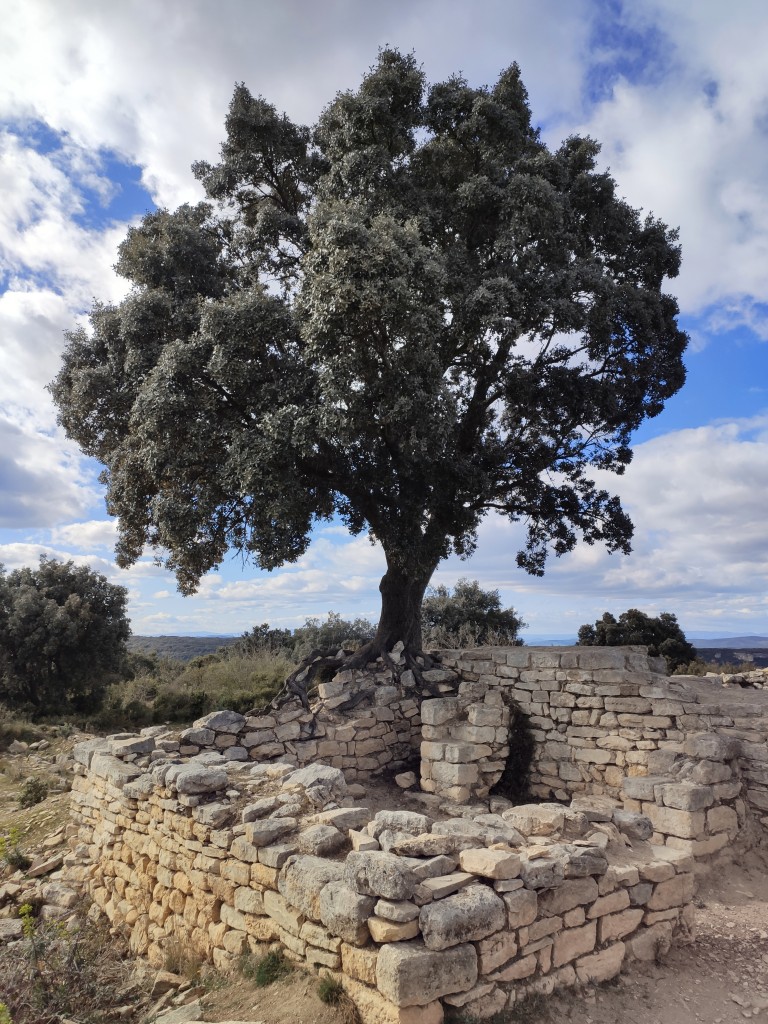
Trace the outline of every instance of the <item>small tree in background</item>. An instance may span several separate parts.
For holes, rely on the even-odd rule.
[[[586,624],[581,626],[578,633],[578,644],[585,646],[617,646],[638,645],[647,646],[649,655],[655,657],[665,657],[670,675],[681,665],[685,665],[696,659],[696,650],[687,640],[674,614],[663,612],[657,617],[651,617],[636,609],[630,609],[616,618],[610,613],[605,613],[594,625]]]
[[[76,567],[72,561],[64,563],[43,556],[37,569],[25,567],[6,575],[0,566],[0,697],[9,707],[29,706],[37,713],[59,712],[69,708],[77,711],[90,710],[99,702],[106,686],[125,667],[126,641],[130,633],[126,610],[126,588],[109,583],[105,577],[84,566]]]
[[[513,608],[503,609],[498,590],[482,590],[478,581],[461,578],[452,591],[443,584],[429,589],[422,605],[422,630],[425,643],[432,647],[465,647],[491,645],[507,646],[523,644],[517,633],[526,625]]]

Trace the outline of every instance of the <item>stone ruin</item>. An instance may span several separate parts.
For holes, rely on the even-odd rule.
[[[533,994],[610,979],[634,960],[652,960],[673,942],[693,936],[696,875],[768,837],[768,694],[725,689],[715,680],[664,676],[642,648],[492,648],[443,653],[426,680],[439,696],[420,698],[410,672],[396,677],[380,663],[366,671],[346,671],[322,686],[309,711],[296,702],[269,714],[242,716],[226,710],[207,716],[179,735],[160,727],[78,744],[72,802],[77,834],[65,863],[66,877],[84,887],[137,954],[162,968],[170,944],[179,944],[229,972],[244,953],[262,955],[278,944],[287,957],[339,979],[366,1024],[439,1024],[449,1006],[480,1020]],[[400,800],[419,809],[371,809],[364,798],[376,775],[406,769],[419,761],[421,781]],[[515,804],[501,793],[511,740],[524,734],[531,749],[529,803]]]

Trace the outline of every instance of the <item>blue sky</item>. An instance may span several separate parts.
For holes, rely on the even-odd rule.
[[[128,588],[133,629],[143,633],[239,632],[262,620],[289,627],[330,610],[376,618],[383,555],[363,537],[351,540],[340,526],[324,526],[300,563],[266,575],[234,558],[203,580],[198,595],[184,600],[149,555],[126,573],[113,564],[114,525],[105,516],[97,469],[60,432],[45,386],[57,372],[65,330],[80,322],[94,298],[119,301],[125,287],[111,269],[127,226],[156,205],[172,207],[200,196],[188,166],[196,159],[215,159],[233,86],[241,80],[299,121],[310,124],[337,90],[355,86],[384,43],[415,51],[431,81],[461,70],[473,84],[490,83],[512,60],[520,63],[535,117],[550,145],[576,132],[599,139],[603,158],[629,201],[680,228],[684,270],[670,288],[679,297],[682,326],[691,334],[687,384],[660,415],[637,432],[634,462],[624,478],[604,481],[620,494],[636,525],[634,553],[622,558],[585,546],[551,565],[544,579],[528,578],[514,566],[520,529],[491,517],[482,525],[477,553],[467,562],[448,560],[435,579],[450,584],[465,575],[495,589],[529,621],[531,634],[567,634],[608,610],[674,611],[688,632],[768,633],[768,552],[765,523],[768,500],[768,176],[768,11],[752,0],[729,6],[714,0],[515,0],[392,0],[385,5],[368,0],[220,0],[191,0],[171,7],[146,0],[107,5],[97,0],[9,0],[0,30],[0,370],[0,561],[8,568],[35,563],[41,553],[87,563]]]

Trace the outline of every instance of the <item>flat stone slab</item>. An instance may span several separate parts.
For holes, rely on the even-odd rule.
[[[489,886],[477,884],[466,887],[456,894],[427,905],[420,910],[419,921],[425,945],[430,950],[441,950],[467,942],[477,941],[501,930],[507,923],[507,910],[504,902]]]

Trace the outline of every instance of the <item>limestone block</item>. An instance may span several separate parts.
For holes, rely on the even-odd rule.
[[[342,969],[345,975],[370,985],[376,986],[376,965],[379,950],[375,948],[360,948],[342,941],[340,950],[342,962]]]
[[[580,984],[597,984],[605,982],[619,974],[624,959],[626,946],[623,942],[617,942],[600,952],[579,958],[575,965],[576,974]]]
[[[281,928],[295,936],[299,936],[306,917],[300,910],[293,906],[279,893],[267,890],[263,895],[263,903],[265,912]]]
[[[601,917],[598,923],[598,938],[600,945],[614,940],[622,939],[633,932],[639,927],[644,915],[644,910],[638,907],[624,910],[618,913],[611,914]]]
[[[707,732],[687,737],[683,745],[683,752],[688,756],[701,760],[724,761],[738,756],[739,750],[739,741],[711,732]]]
[[[565,815],[563,809],[559,807],[549,807],[539,804],[529,804],[525,805],[519,805],[504,811],[501,815],[506,822],[525,836],[547,836],[562,831],[565,820]]]
[[[371,936],[375,942],[384,943],[404,941],[415,938],[420,932],[419,920],[415,918],[404,922],[397,922],[376,916],[371,916],[367,921],[368,928]]]
[[[469,943],[438,951],[428,950],[419,940],[385,945],[380,950],[376,970],[377,986],[384,996],[399,1006],[424,1006],[445,995],[471,989],[477,980],[477,955],[474,946]]]
[[[538,900],[536,892],[526,889],[520,889],[513,892],[501,894],[507,910],[508,926],[512,929],[520,928],[529,925],[536,919],[538,910]]]
[[[478,956],[479,975],[487,975],[516,956],[518,950],[514,932],[503,930],[491,936],[478,941],[476,945]]]
[[[540,918],[535,921],[526,929],[521,929],[519,933],[521,944],[525,947],[524,952],[534,951],[532,947],[537,946],[541,939],[553,935],[562,930],[564,923],[563,919],[559,917],[551,917],[547,918]],[[527,932],[527,941],[523,943],[523,932]]]
[[[311,856],[296,856],[288,859],[280,872],[278,879],[278,889],[288,902],[314,921],[321,921],[320,896],[325,886],[332,881],[340,881],[344,871],[343,864]],[[322,922],[329,928],[327,921]]]
[[[711,785],[725,782],[731,778],[733,773],[729,765],[721,762],[705,759],[695,764],[685,776],[695,783],[705,785]],[[735,783],[737,794],[741,786],[737,779]]]
[[[654,911],[663,910],[673,907],[677,907],[689,902],[693,897],[695,889],[694,875],[690,873],[683,873],[661,882],[656,885],[653,893],[647,903],[647,909]]]
[[[310,818],[309,823],[331,825],[339,829],[360,829],[369,822],[371,816],[369,808],[364,806],[356,806],[352,807],[340,807],[319,812]]]
[[[234,897],[234,905],[235,909],[244,913],[254,915],[265,914],[263,895],[260,891],[244,886],[240,886],[235,890]]]
[[[196,729],[207,729],[216,732],[236,734],[242,730],[246,723],[245,717],[230,710],[224,710],[211,713],[195,721],[192,726]]]
[[[631,839],[644,840],[649,840],[653,832],[653,827],[649,818],[645,815],[633,811],[616,809],[613,813],[612,819],[618,830]]]
[[[586,877],[584,878],[564,881],[561,885],[550,891],[539,894],[538,901],[539,912],[546,916],[556,916],[561,915],[577,907],[593,903],[598,897],[598,886],[594,878]]]
[[[247,840],[256,848],[270,846],[296,830],[298,823],[296,817],[281,817],[257,821],[246,824],[245,833]]]
[[[565,877],[565,867],[563,859],[552,855],[529,859],[523,851],[521,859],[520,875],[527,889],[550,889],[560,885]]]
[[[444,875],[434,875],[424,878],[421,883],[422,888],[428,893],[431,899],[441,899],[455,893],[476,880],[474,875],[468,872],[454,872]]]
[[[555,937],[553,952],[553,963],[555,967],[559,967],[593,950],[596,943],[596,922],[592,921],[580,927],[564,930]]]
[[[643,811],[651,821],[655,831],[668,835],[673,835],[682,838],[694,839],[698,837],[704,832],[705,822],[705,814],[701,811],[692,811],[677,810],[648,803],[643,805]]]
[[[272,869],[280,869],[290,856],[298,852],[298,844],[294,841],[287,841],[289,842],[275,844],[264,847],[258,848],[258,863]]]
[[[491,879],[510,879],[520,877],[521,860],[518,854],[503,850],[487,849],[483,847],[461,851],[459,855],[459,861],[463,871]]]
[[[490,705],[487,703],[470,705],[467,709],[468,722],[472,725],[481,727],[486,726],[497,728],[504,726],[508,718],[509,713],[503,705]]]
[[[585,847],[568,844],[563,847],[564,853],[564,877],[568,879],[583,878],[595,875],[602,876],[608,868],[607,856],[602,848],[595,846]]]
[[[345,777],[341,769],[332,766],[319,763],[315,763],[293,771],[284,779],[283,786],[292,789],[309,789],[319,786],[328,789],[332,794],[340,796],[346,795],[347,786]]]
[[[403,859],[391,853],[379,851],[354,851],[349,854],[343,867],[343,877],[349,888],[364,895],[382,897],[394,900],[406,900],[410,898],[417,884],[417,879]]]
[[[629,777],[624,780],[623,789],[624,796],[632,800],[641,801],[655,801],[655,787],[667,784],[671,781],[669,777],[657,775],[648,775],[646,776],[639,776]]]
[[[131,782],[142,774],[142,770],[134,765],[121,760],[110,754],[97,749],[91,754],[90,769],[91,775],[107,781],[119,791],[125,784]],[[101,823],[104,829],[105,823]]]
[[[155,750],[155,741],[153,737],[148,737],[132,736],[134,737],[119,739],[108,739],[109,752],[116,757],[125,757],[131,754],[145,754]]]
[[[445,762],[434,762],[431,767],[431,776],[434,781],[445,786],[470,786],[477,782],[479,775],[479,768],[476,763],[468,764],[457,764]]]
[[[375,915],[395,922],[404,923],[413,920],[419,916],[419,907],[414,903],[410,901],[393,901],[382,899],[376,903],[374,910]]]
[[[298,838],[298,846],[301,853],[323,856],[331,855],[341,849],[347,841],[344,835],[336,828],[330,825],[318,824],[310,826],[301,833]]]
[[[458,836],[433,832],[407,839],[399,840],[392,846],[392,851],[404,857],[432,857],[440,855],[450,855],[460,849],[473,847],[478,844],[475,836],[466,834]],[[443,823],[439,822],[435,826],[436,830]]]
[[[237,741],[236,735],[225,732],[223,733],[217,733],[215,740],[215,747],[223,752],[228,748],[236,745]]]
[[[429,949],[440,950],[466,942],[482,939],[503,928],[508,920],[504,902],[492,889],[484,885],[470,885],[456,894],[427,905],[420,910],[419,921],[425,946]]]
[[[319,898],[319,918],[329,931],[352,946],[365,945],[369,937],[367,921],[373,914],[376,901],[373,897],[360,894],[354,891],[341,881],[333,879],[322,888]]]
[[[673,925],[669,922],[660,922],[650,927],[640,929],[627,943],[627,951],[636,959],[643,961],[653,961],[662,956],[669,950],[673,929]]]
[[[432,822],[428,816],[421,813],[397,810],[384,810],[377,813],[368,828],[369,835],[377,839],[383,831],[388,830],[404,833],[413,836],[417,836],[429,832]]]
[[[218,792],[227,788],[228,783],[226,770],[222,768],[198,765],[191,762],[186,765],[179,766],[179,770],[173,773],[172,784],[179,794],[197,795]],[[168,780],[172,779],[169,772]]]
[[[377,990],[350,978],[344,978],[343,982],[345,990],[360,1014],[360,1019],[369,1024],[443,1024],[444,1018],[442,1005],[438,999],[425,1005],[398,1007]]]
[[[659,786],[659,792],[665,806],[688,811],[697,811],[710,807],[714,800],[714,796],[712,788],[708,786],[699,786],[684,782]]]
[[[733,835],[738,831],[738,817],[736,811],[732,808],[726,806],[712,807],[707,814],[707,828],[710,833],[714,833],[727,832]]]
[[[438,698],[423,701],[421,707],[422,724],[434,726],[440,726],[456,718],[460,713],[460,705],[458,699],[454,697],[448,698]]]
[[[621,888],[610,894],[598,898],[590,907],[587,912],[587,918],[591,920],[606,915],[616,913],[630,907],[630,899],[629,894],[626,889]]]
[[[419,862],[411,861],[411,869],[418,880],[421,881],[432,878],[436,878],[454,873],[458,865],[458,858],[454,855],[438,855]]]

